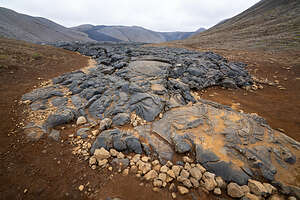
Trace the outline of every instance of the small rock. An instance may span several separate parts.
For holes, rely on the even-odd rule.
[[[170,183],[172,184],[169,186],[169,191],[171,192],[175,192],[176,188],[174,183]]]
[[[132,159],[133,162],[137,163],[140,159],[141,155],[140,154],[136,154]]]
[[[149,161],[149,157],[145,156],[144,156],[140,159],[144,162],[148,162]]]
[[[148,180],[153,180],[157,178],[158,174],[155,170],[151,170],[146,174],[144,176],[145,180],[150,181]]]
[[[184,183],[182,184],[188,188],[192,188],[193,186],[190,180],[189,179],[186,179],[182,182]]]
[[[138,169],[137,168],[134,164],[133,166],[131,166],[130,170],[132,173],[136,173]]]
[[[169,169],[165,164],[164,167],[163,165],[160,169],[160,172],[165,173],[167,173]]]
[[[89,165],[91,166],[96,164],[97,162],[96,158],[92,156],[92,157],[89,158]]]
[[[193,160],[187,156],[184,156],[183,159],[184,162],[189,163],[193,163]]]
[[[101,167],[105,167],[108,162],[108,160],[106,159],[102,159],[104,160],[98,160],[98,165]]]
[[[99,130],[93,130],[92,133],[93,136],[97,136],[99,134]]]
[[[155,192],[159,192],[161,190],[157,187],[153,187],[152,191],[153,190]]]
[[[167,161],[166,166],[170,168],[174,165],[173,164],[171,161]]]
[[[290,200],[297,200],[297,198],[293,196],[291,196],[287,199]]]
[[[184,178],[188,178],[190,174],[189,173],[187,170],[183,169],[180,174],[180,176]]]
[[[202,174],[199,168],[195,167],[193,169],[192,167],[189,171],[192,177],[193,177],[198,181],[202,178]]]
[[[172,192],[171,195],[173,199],[176,199],[177,195],[176,197],[176,193]]]
[[[167,174],[171,177],[174,178],[176,178],[175,174],[173,170],[168,170]]]
[[[253,200],[260,200],[260,197],[259,197],[255,195],[250,193],[246,193],[245,196],[246,199]]]
[[[155,171],[160,172],[161,165],[159,163],[157,166],[156,164],[153,168]]]
[[[85,124],[87,121],[85,117],[84,116],[80,116],[80,118],[79,116],[76,122],[77,127],[79,125]]]
[[[263,183],[263,185],[265,188],[268,194],[271,194],[269,195],[276,193],[277,191],[277,189],[275,187],[268,183]]]
[[[183,195],[188,193],[189,191],[186,187],[182,186],[177,186],[177,188],[180,194]]]
[[[173,165],[172,167],[172,171],[173,171],[176,177],[178,177],[180,173],[181,169],[178,165]]]
[[[244,192],[238,184],[234,183],[231,183],[227,185],[227,194],[231,197],[236,198],[240,198],[244,196]]]
[[[163,183],[161,180],[157,179],[156,178],[153,182],[153,186],[156,187],[160,187],[164,184]]]
[[[198,164],[196,164],[196,167],[199,168],[202,174],[206,172],[206,170],[202,165]]]
[[[129,173],[129,169],[127,168],[123,170],[122,175],[127,176]]]
[[[152,165],[155,166],[159,164],[160,164],[158,160],[154,160],[153,162],[152,160]]]
[[[141,164],[139,166],[139,170],[143,171],[142,172],[142,174],[145,174],[151,170],[151,164],[149,163],[145,163],[141,161]]]
[[[105,149],[103,147],[100,149],[96,149],[94,153],[95,158],[99,161],[100,160],[106,159],[110,157],[110,153]]]
[[[186,163],[184,167],[184,169],[188,170],[188,171],[192,168],[190,164],[188,163]]]
[[[272,195],[270,198],[269,196],[269,200],[284,200],[285,199],[284,196],[277,194]]]
[[[167,176],[167,174],[165,173],[161,173],[158,175],[158,179],[163,180],[161,181],[166,182]]]
[[[28,189],[24,189],[23,193],[26,194],[28,191]]]
[[[215,180],[215,174],[209,172],[205,172],[203,175],[202,179],[203,183],[203,187],[209,191],[212,191],[217,185],[216,181]]]
[[[120,153],[114,149],[110,149],[110,152],[111,156],[115,157]]]
[[[248,186],[246,185],[242,185],[244,186],[240,186],[242,191],[244,192],[244,194],[250,193],[250,190]]]
[[[99,130],[102,131],[110,128],[112,123],[112,120],[109,118],[103,118],[105,119],[101,120],[99,127]]]
[[[84,185],[81,185],[78,187],[79,191],[83,191],[84,189]]]
[[[220,189],[225,189],[226,187],[226,182],[221,178],[223,177],[219,177],[219,176],[215,178],[216,184],[217,182],[217,187],[222,188]]]
[[[268,192],[261,182],[255,180],[249,179],[248,181],[248,185],[250,189],[250,191],[254,194],[258,196],[265,196]]]
[[[125,157],[125,155],[121,152],[120,151],[117,155],[117,158],[120,159],[124,159]]]
[[[190,180],[194,187],[197,188],[199,187],[199,183],[198,180],[194,179],[196,178],[191,177]]]
[[[222,193],[220,188],[215,188],[213,192],[215,195],[221,195]]]

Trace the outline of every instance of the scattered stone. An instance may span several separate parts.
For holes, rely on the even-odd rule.
[[[122,175],[127,176],[129,173],[129,169],[127,168],[123,170]]]
[[[110,149],[110,152],[111,156],[116,157],[118,156],[119,152],[114,149]]]
[[[150,170],[149,172],[144,175],[145,180],[147,180],[147,181],[156,179],[158,177],[158,173],[154,170]]]
[[[189,179],[185,179],[182,183],[184,183],[182,184],[188,188],[192,188],[193,186],[190,180]]]
[[[85,124],[87,121],[85,117],[83,116],[81,116],[77,118],[76,124],[77,126]]]
[[[263,185],[269,195],[273,194],[277,192],[277,189],[275,187],[268,183],[263,183]]]
[[[117,158],[120,159],[124,159],[125,157],[125,155],[121,152],[120,151],[117,155]]]
[[[162,187],[163,183],[161,180],[157,179],[156,178],[153,182],[153,186],[156,187]]]
[[[152,165],[155,166],[159,164],[160,164],[158,160],[154,160],[153,162],[152,160]]]
[[[176,193],[172,192],[171,195],[173,199],[176,199],[177,195],[176,197]]]
[[[104,160],[98,160],[98,164],[99,166],[104,168],[108,162],[108,160],[106,159],[102,159]]]
[[[169,168],[165,165],[160,168],[160,172],[165,173],[167,173],[169,170]]]
[[[176,178],[176,176],[173,170],[168,170],[167,173],[170,177],[175,178]]]
[[[101,121],[99,126],[99,130],[102,131],[103,131],[110,128],[112,123],[112,120],[110,118],[106,118],[102,120]]]
[[[227,186],[227,194],[231,197],[236,198],[240,198],[244,196],[244,192],[240,186],[238,184],[234,183],[229,183]]]
[[[148,162],[150,158],[146,156],[144,156],[140,159],[144,162]]]
[[[173,164],[171,161],[167,161],[166,166],[170,168],[174,165]]]
[[[251,200],[260,200],[260,197],[259,197],[255,195],[250,193],[246,193],[244,197],[245,198]]]
[[[100,160],[106,159],[110,157],[110,153],[105,149],[103,147],[100,149],[96,149],[94,153],[94,157],[99,161]]]
[[[180,194],[183,195],[188,193],[189,191],[186,187],[182,186],[177,186],[177,188]]]
[[[138,164],[138,169],[142,171],[142,174],[145,174],[151,170],[151,164],[149,163],[145,163],[141,161],[140,162],[139,166]]]
[[[92,133],[93,136],[97,136],[99,134],[99,130],[93,130]]]
[[[141,155],[139,154],[138,154],[134,155],[134,157],[132,159],[133,162],[136,163],[140,160]]]
[[[199,183],[198,180],[194,179],[196,178],[191,177],[190,180],[194,187],[197,188],[199,187]]]
[[[219,177],[219,176],[215,178],[216,184],[217,182],[217,187],[222,188],[220,189],[225,189],[226,187],[226,182],[221,178],[223,177]]]
[[[174,173],[176,177],[178,177],[181,171],[181,168],[179,166],[175,165],[173,167],[172,165],[172,170]]]
[[[52,130],[48,137],[51,138],[56,141],[59,141],[60,137],[60,131],[53,129]]]
[[[213,174],[209,172],[205,172],[203,175],[202,180],[202,184],[203,182],[202,186],[209,191],[215,190],[214,189],[217,185],[216,181],[215,180],[215,174]]]
[[[183,159],[184,162],[188,163],[192,163],[194,161],[192,159],[186,156],[184,156]]]
[[[91,166],[97,164],[97,162],[96,158],[92,156],[92,157],[89,158],[89,165]]]
[[[158,175],[158,179],[163,180],[161,181],[166,182],[167,176],[167,174],[165,173],[161,173]]]
[[[258,196],[265,196],[268,192],[261,182],[255,180],[249,179],[248,181],[248,185],[250,189],[250,191],[254,194]]]
[[[81,185],[78,187],[79,191],[83,191],[84,189],[84,185]]]
[[[191,176],[193,177],[198,181],[202,178],[202,174],[200,169],[196,167],[192,168],[189,170]]]
[[[222,193],[220,188],[215,188],[213,192],[215,195],[221,195]]]

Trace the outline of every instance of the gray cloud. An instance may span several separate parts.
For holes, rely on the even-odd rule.
[[[224,19],[229,18],[245,10],[260,0],[126,0],[38,0],[1,0],[0,6],[12,9],[18,12],[30,15],[44,17],[68,27],[75,26],[82,24],[107,25],[133,25],[142,26],[157,31],[193,31],[201,27],[209,28]]]

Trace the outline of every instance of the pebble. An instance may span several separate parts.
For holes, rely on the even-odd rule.
[[[78,187],[79,191],[83,191],[84,189],[84,185],[81,185]]]
[[[80,118],[79,116],[76,122],[77,127],[79,125],[85,124],[87,121],[85,117],[84,116],[80,116]]]
[[[183,195],[188,193],[189,191],[186,187],[182,186],[177,186],[177,188],[180,194]]]

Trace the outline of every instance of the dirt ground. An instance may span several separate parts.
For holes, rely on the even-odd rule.
[[[42,139],[37,142],[33,142],[27,141],[21,128],[15,126],[21,123],[24,118],[23,107],[18,103],[22,95],[37,86],[42,82],[67,72],[82,68],[87,66],[89,58],[75,53],[53,47],[36,45],[18,41],[0,38],[0,199],[101,199],[105,200],[109,197],[118,197],[125,200],[128,199],[132,200],[143,199],[147,200],[162,199],[172,199],[170,193],[165,189],[159,192],[152,192],[152,186],[148,183],[143,184],[135,177],[131,175],[125,177],[116,173],[111,173],[104,170],[100,171],[91,169],[86,161],[81,160],[71,153],[73,146],[67,142],[67,136],[74,131],[70,126],[62,131],[62,141],[59,143],[46,138]],[[187,195],[178,197],[177,199],[217,199],[212,195],[208,195],[201,190],[195,191]],[[81,192],[78,189],[79,185],[84,185],[85,189]]]

